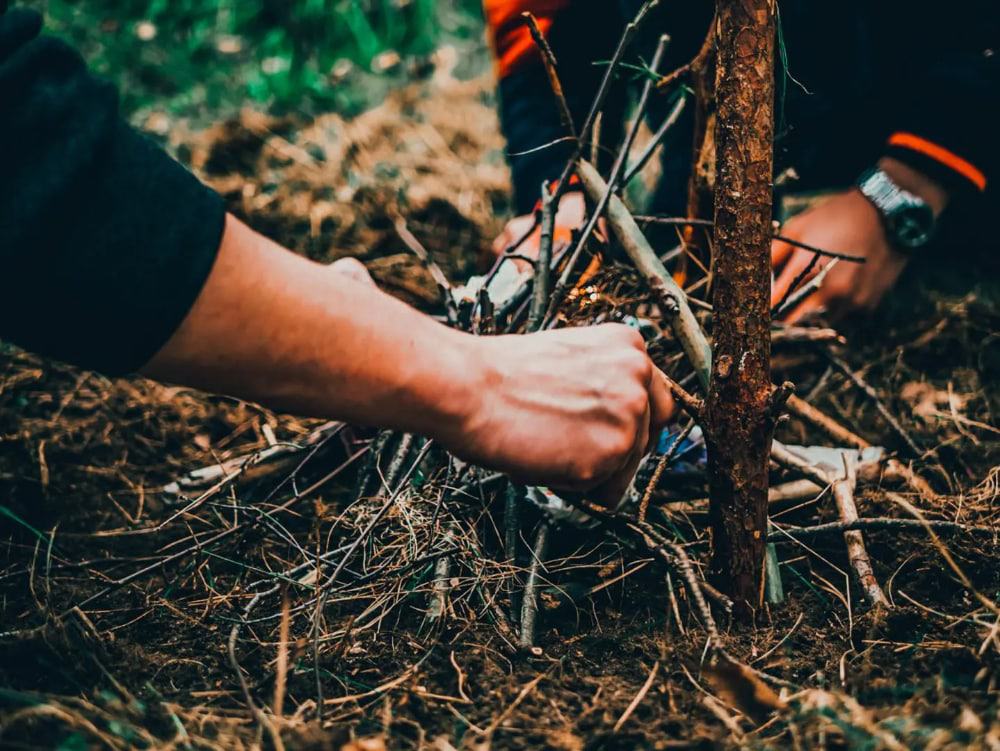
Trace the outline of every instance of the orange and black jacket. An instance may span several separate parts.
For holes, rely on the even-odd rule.
[[[1000,173],[1000,2],[996,0],[954,0],[948,4],[901,0],[840,0],[832,4],[811,0],[781,0],[779,17],[776,170],[794,166],[801,190],[848,185],[883,154],[907,162],[977,204],[996,196]],[[538,54],[520,15],[525,11],[534,13],[556,54],[563,86],[577,122],[582,121],[603,70],[600,63],[609,59],[625,24],[639,6],[638,0],[484,0],[490,37],[497,60],[501,118],[513,173],[516,208],[523,213],[536,202],[541,181],[558,176],[571,145],[536,149],[565,135]],[[668,71],[690,59],[697,52],[711,22],[713,3],[708,0],[681,0],[660,4],[625,57],[628,62],[649,61],[657,36],[666,32],[672,39],[660,71]],[[682,127],[667,151],[674,162],[689,160],[690,136]],[[626,81],[611,95],[605,115],[624,105]],[[664,173],[676,182],[686,182],[676,163]],[[612,133],[619,123],[605,121],[601,128]]]

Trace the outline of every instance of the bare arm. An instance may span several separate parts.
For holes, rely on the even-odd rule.
[[[552,332],[533,336],[475,337],[447,328],[367,284],[286,251],[229,216],[217,260],[205,286],[182,325],[143,370],[146,375],[257,400],[280,409],[402,429],[434,437],[460,455],[514,473],[526,480],[576,488],[604,486],[608,495],[619,494],[655,431],[672,410],[672,403],[637,334],[617,325]]]

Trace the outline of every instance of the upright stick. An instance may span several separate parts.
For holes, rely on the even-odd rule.
[[[717,0],[716,123],[717,169],[715,199],[715,236],[713,266],[713,364],[705,417],[714,550],[711,571],[721,589],[732,597],[737,620],[750,620],[761,602],[767,522],[769,448],[772,438],[769,313],[772,178],[775,11],[772,0]]]

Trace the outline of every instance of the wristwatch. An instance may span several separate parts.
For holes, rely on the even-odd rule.
[[[888,240],[892,246],[903,252],[912,252],[925,246],[933,236],[935,225],[935,219],[931,207],[919,197],[901,188],[882,170],[876,167],[865,171],[857,181],[857,186],[861,192],[875,207],[881,216]]]

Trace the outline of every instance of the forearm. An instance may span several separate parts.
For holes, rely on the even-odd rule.
[[[474,337],[452,331],[373,287],[289,252],[229,216],[217,260],[203,290],[181,326],[142,371],[146,375],[258,401],[282,410],[415,431],[446,438],[459,433],[477,363],[470,356],[476,344]]]

